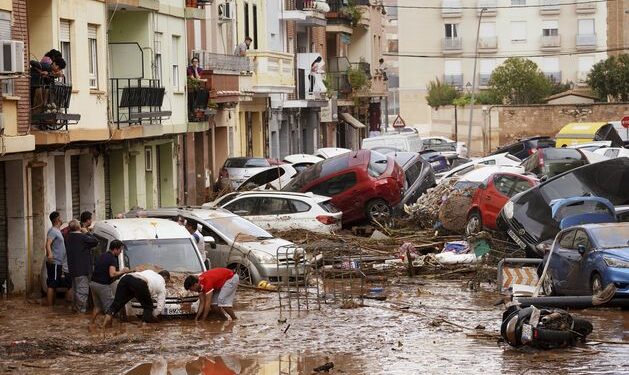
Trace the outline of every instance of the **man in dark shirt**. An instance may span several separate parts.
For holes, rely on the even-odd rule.
[[[110,244],[109,250],[101,255],[95,264],[90,287],[91,288],[94,305],[92,316],[92,323],[94,323],[98,315],[103,312],[109,310],[114,298],[114,294],[111,285],[114,280],[120,276],[131,271],[126,268],[119,269],[118,258],[124,246],[122,242],[118,240],[113,240]]]
[[[69,273],[72,279],[74,295],[74,307],[77,312],[84,313],[87,311],[87,303],[89,291],[89,276],[92,270],[92,249],[98,244],[98,240],[90,234],[82,232],[80,224],[77,220],[72,220],[69,224],[70,232],[66,240],[66,249]]]

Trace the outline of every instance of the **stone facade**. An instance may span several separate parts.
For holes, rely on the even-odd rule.
[[[29,78],[26,76],[14,79],[14,95],[20,98],[17,103],[17,127],[19,135],[28,134],[30,125],[30,101]],[[24,42],[24,51],[25,57],[24,61],[25,67],[25,72],[28,72],[29,50],[27,18],[26,0],[12,0],[13,12],[12,39]]]

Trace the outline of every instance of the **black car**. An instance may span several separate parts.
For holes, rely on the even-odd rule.
[[[405,177],[405,188],[403,197],[400,203],[394,209],[394,214],[400,214],[404,212],[404,204],[409,205],[415,203],[420,196],[430,188],[436,185],[435,175],[430,163],[422,158],[418,153],[410,152],[396,152],[389,155],[394,156],[396,163],[403,169]]]
[[[539,179],[547,179],[589,163],[588,159],[581,150],[568,148],[553,148],[540,149],[526,159],[522,161],[521,165],[527,173],[535,174]]]
[[[490,154],[493,155],[504,153],[508,153],[519,158],[519,159],[523,160],[533,154],[539,149],[555,147],[555,140],[549,137],[543,136],[534,137],[518,140],[517,142],[501,147]]]
[[[538,257],[536,246],[544,241],[554,238],[559,231],[559,224],[552,217],[550,202],[556,199],[585,196],[595,196],[607,198],[614,206],[629,205],[629,158],[622,157],[580,167],[564,173],[513,197],[506,203],[499,215],[498,224],[519,246],[527,251],[527,256]]]

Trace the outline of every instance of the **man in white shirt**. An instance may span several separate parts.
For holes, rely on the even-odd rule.
[[[198,229],[198,224],[192,220],[188,219],[185,225],[186,228],[197,245],[197,246],[204,260],[206,258],[204,238]]]
[[[134,298],[140,303],[143,309],[143,321],[147,323],[155,322],[157,316],[164,310],[166,295],[166,282],[170,280],[170,275],[167,270],[163,270],[158,273],[151,270],[145,270],[145,271],[128,273],[121,278],[116,289],[114,300],[107,312],[103,325],[105,327],[111,327],[113,316],[125,306],[130,301]],[[156,309],[153,308],[153,299],[157,302]]]

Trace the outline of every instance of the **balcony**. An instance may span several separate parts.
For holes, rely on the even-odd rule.
[[[328,89],[327,86],[318,91],[316,77],[311,80],[310,71],[311,64],[318,58],[322,56],[317,53],[297,53],[296,72],[296,76],[295,80],[296,86],[296,90],[290,98],[296,101],[292,106],[301,107],[324,106],[327,102],[327,98],[326,93]],[[321,78],[324,80],[325,72]],[[326,85],[324,81],[322,85]]]
[[[80,121],[81,115],[68,113],[72,91],[72,86],[54,82],[50,84],[31,85],[31,123],[36,126],[41,130],[68,130],[68,125],[76,124]]]
[[[597,8],[597,3],[591,2],[586,2],[583,0],[579,0],[576,5],[576,13],[579,14],[586,14],[595,13]]]
[[[555,83],[561,83],[562,81],[562,74],[559,70],[558,72],[544,72],[544,75],[550,80]]]
[[[295,87],[294,70],[294,54],[269,51],[248,51],[247,56],[253,61],[252,90],[256,93],[292,93]]]
[[[560,0],[541,0],[540,3],[541,7],[540,8],[540,14],[543,15],[555,15],[560,13]]]
[[[351,99],[352,95],[352,90],[347,71],[352,65],[346,57],[335,57],[328,59],[327,63],[328,71],[326,75],[326,81],[329,85],[328,90],[332,92],[337,92],[338,99]]]
[[[444,83],[448,84],[455,87],[459,89],[463,89],[463,74],[445,74],[443,78]]]
[[[461,0],[443,0],[441,4],[442,8],[442,18],[450,18],[461,17],[462,13],[462,7]]]
[[[496,52],[497,50],[497,36],[480,36],[478,44],[479,52],[483,53],[487,53]]]
[[[208,0],[186,0],[185,13],[185,18],[192,19],[200,19],[198,20],[204,19],[205,13],[204,9],[206,4],[208,4],[211,2]]]
[[[479,8],[478,12],[479,16],[483,7],[487,9],[482,13],[483,17],[490,16],[495,16],[497,13],[497,0],[478,0],[477,7]]]
[[[462,38],[458,37],[455,37],[451,38],[444,38],[442,41],[442,50],[444,54],[452,54],[461,53],[462,51]]]
[[[234,103],[252,100],[252,94],[250,85],[240,85],[246,80],[250,80],[252,69],[251,60],[247,57],[212,53],[204,50],[193,50],[191,54],[199,59],[199,66],[203,69],[202,78],[207,79],[204,88],[209,91],[209,98],[212,103],[220,104],[223,103]]]
[[[326,28],[326,32],[335,33],[342,33],[351,34],[353,33],[352,16],[347,12],[345,10],[344,0],[327,0],[330,7],[330,11],[326,15],[327,21]]]
[[[596,38],[596,34],[577,34],[576,39],[576,46],[577,50],[588,50],[595,49],[596,47],[597,42]]]
[[[209,108],[210,92],[211,91],[202,86],[195,86],[188,83],[188,122],[207,122],[214,111]]]
[[[119,128],[132,125],[144,125],[161,124],[162,119],[170,117],[172,113],[171,111],[162,111],[162,107],[165,91],[159,80],[155,79],[140,79],[112,78],[110,81],[109,93],[111,102],[112,103],[110,117],[113,122],[117,124]]]
[[[489,86],[489,82],[491,77],[491,73],[480,73],[479,76],[479,86],[484,87],[485,87]]]
[[[298,24],[305,26],[326,26],[326,18],[325,14],[331,9],[325,1],[305,0],[284,0],[285,6],[284,10],[280,14],[280,19],[287,21],[294,21]]]
[[[547,51],[557,50],[561,48],[561,39],[560,35],[546,35],[541,37],[541,48],[542,50]]]

